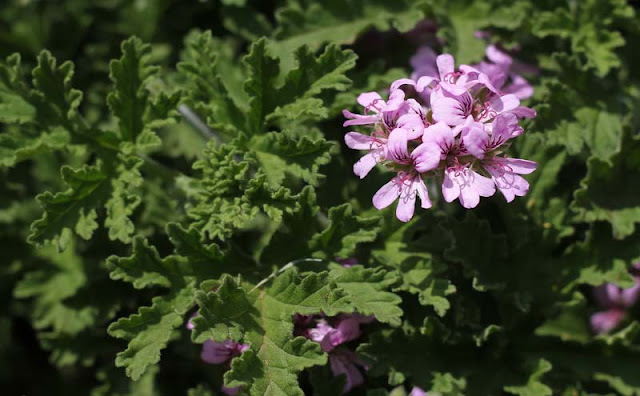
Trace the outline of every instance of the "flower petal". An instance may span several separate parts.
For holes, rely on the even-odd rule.
[[[591,316],[590,322],[591,326],[595,333],[600,334],[606,333],[610,331],[619,326],[619,325],[625,316],[625,312],[621,310],[616,309],[612,309],[607,311],[599,312]]]
[[[492,62],[498,64],[510,66],[513,61],[511,57],[506,53],[500,50],[494,45],[490,44],[486,49],[485,53],[488,59]]]
[[[400,196],[396,210],[396,216],[400,221],[404,222],[408,222],[413,216],[415,210],[416,192],[412,188],[413,181],[409,181],[409,185],[404,185]]]
[[[444,54],[437,56],[436,61],[439,73],[440,81],[444,80],[447,75],[454,72],[455,68],[455,62],[453,56],[449,54]]]
[[[421,202],[421,208],[428,209],[432,207],[432,203],[429,197],[427,187],[422,178],[419,175],[414,183],[414,188]]]
[[[508,167],[509,171],[519,174],[529,174],[536,170],[537,166],[537,162],[522,159],[512,158],[503,158],[501,162],[502,162],[505,167]]]
[[[432,142],[427,143],[422,143],[412,151],[411,158],[413,159],[414,167],[419,173],[427,172],[436,168],[440,163],[442,155],[442,150],[438,145]]]
[[[377,115],[362,115],[353,113],[347,110],[343,110],[343,116],[349,119],[343,123],[343,126],[362,125],[375,124],[381,118]]]
[[[380,210],[385,208],[392,204],[400,195],[401,191],[400,190],[401,183],[400,179],[396,175],[391,181],[387,183],[379,189],[373,197],[372,201],[375,208]]]
[[[371,105],[377,102],[382,101],[382,102],[381,105],[384,105],[384,100],[383,102],[381,96],[376,92],[367,92],[360,94],[357,98],[357,102],[362,106],[366,108],[367,108],[371,107]],[[377,109],[373,108],[371,108],[375,111]],[[378,107],[380,106],[375,106]]]
[[[410,162],[410,158],[407,145],[408,145],[408,134],[406,130],[402,128],[395,128],[390,134],[388,139],[387,148],[387,155],[388,159],[392,160],[398,163],[405,164]]]
[[[481,123],[473,122],[465,126],[462,131],[462,141],[467,152],[480,159],[484,158],[486,152],[490,149],[489,144],[489,136]]]
[[[354,164],[353,169],[354,173],[362,179],[372,170],[383,156],[382,150],[374,150],[362,157]]]
[[[345,136],[345,143],[349,148],[357,150],[371,150],[375,148],[381,144],[374,138],[374,137],[356,132],[348,132]]]
[[[232,358],[233,351],[224,343],[220,343],[210,340],[208,340],[203,343],[201,354],[201,359],[207,363],[212,364],[221,364],[227,361]]]
[[[394,91],[397,90],[402,86],[406,85],[410,85],[414,87],[416,86],[416,82],[412,79],[407,78],[403,78],[401,79],[396,80],[391,84],[390,89],[390,91]]]
[[[442,186],[442,193],[444,198],[446,202],[451,202],[458,198],[460,194],[460,187],[458,183],[454,182],[455,172],[456,172],[453,168],[449,168],[445,171]]]

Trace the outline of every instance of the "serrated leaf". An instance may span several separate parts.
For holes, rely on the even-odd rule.
[[[207,118],[207,123],[215,130],[227,135],[234,136],[239,130],[243,130],[246,120],[242,111],[245,107],[239,107],[240,103],[244,104],[247,99],[241,94],[241,100],[232,99],[227,84],[220,75],[231,76],[229,72],[220,72],[218,66],[218,59],[228,46],[227,43],[220,42],[212,36],[211,31],[201,33],[197,32],[188,35],[185,41],[186,48],[178,65],[178,70],[187,77],[189,90],[188,95],[196,111]],[[232,72],[237,73],[243,71],[236,68]]]
[[[255,155],[271,187],[275,189],[282,185],[293,186],[292,182],[301,180],[313,186],[317,186],[324,176],[319,173],[319,167],[328,163],[335,148],[335,143],[322,139],[313,140],[305,137],[299,138],[286,131],[280,133],[272,132],[265,135],[254,137],[249,144],[256,151]]]
[[[109,230],[109,238],[112,240],[119,240],[124,243],[129,243],[136,228],[130,218],[133,212],[141,202],[140,196],[136,194],[137,191],[143,183],[142,175],[140,174],[139,169],[143,164],[143,160],[136,157],[125,159],[119,164],[116,170],[118,177],[111,179],[111,196],[105,204],[107,213],[105,221],[105,225]]]
[[[618,239],[622,239],[632,234],[640,220],[640,192],[636,190],[638,177],[639,177],[637,155],[640,151],[637,144],[629,142],[624,152],[615,156],[611,164],[594,157],[587,162],[587,175],[581,182],[581,188],[576,191],[571,207],[577,214],[577,220],[586,222],[605,221],[611,223],[614,237]]]
[[[71,120],[77,117],[77,111],[82,99],[82,92],[72,88],[71,83],[74,72],[74,67],[72,63],[67,61],[58,66],[55,58],[47,51],[42,51],[38,57],[38,66],[32,71],[33,79],[33,84],[36,89],[32,91],[31,96],[32,102],[37,109],[39,121],[46,125],[58,125],[68,127]]]
[[[160,359],[161,350],[165,348],[174,330],[183,324],[186,311],[193,305],[193,288],[186,287],[178,292],[168,296],[154,298],[151,307],[141,307],[137,313],[127,318],[122,318],[110,325],[108,331],[111,336],[129,341],[127,349],[116,356],[116,367],[126,367],[126,374],[136,381],[143,375],[149,366],[157,363]]]
[[[390,286],[397,282],[397,277],[393,274],[380,269],[366,268],[359,266],[355,266],[350,268],[341,268],[330,271],[329,276],[331,280],[349,296],[351,306],[359,313],[365,315],[374,315],[377,321],[389,324],[393,326],[399,326],[403,312],[399,305],[402,300],[399,296],[393,293],[386,291]]]
[[[49,329],[54,334],[76,334],[87,326],[93,324],[91,312],[92,308],[87,306],[79,310],[74,309],[66,304],[65,300],[75,295],[87,282],[83,260],[75,253],[74,249],[68,249],[63,253],[58,253],[50,246],[39,253],[44,257],[49,258],[50,262],[43,263],[43,268],[27,273],[21,281],[17,283],[13,293],[17,299],[34,298],[34,308],[31,313],[35,329]]]
[[[445,25],[438,31],[438,35],[444,38],[446,43],[446,51],[452,53],[458,63],[467,64],[482,60],[485,50],[485,44],[480,40],[475,38],[475,32],[485,27],[490,23],[489,16],[491,12],[490,4],[483,2],[459,2],[451,1],[447,6],[443,7],[436,13],[438,21]]]
[[[231,387],[242,386],[251,395],[271,394],[276,395],[303,395],[297,381],[297,373],[308,367],[325,364],[327,358],[318,344],[302,337],[292,337],[294,313],[309,314],[323,312],[334,314],[348,308],[343,292],[333,283],[329,281],[327,274],[311,274],[301,278],[294,270],[289,270],[274,279],[273,284],[265,290],[259,289],[248,292],[244,291],[234,279],[228,276],[224,277],[218,291],[208,293],[198,292],[197,300],[200,307],[199,316],[195,321],[194,337],[199,341],[206,339],[206,334],[218,340],[230,337],[249,345],[249,349],[231,362],[231,370],[225,374],[225,385]]]
[[[64,149],[71,141],[69,134],[64,128],[56,127],[50,131],[42,133],[36,136],[15,130],[0,134],[0,167],[12,167],[17,163],[44,153]]]
[[[277,92],[274,88],[276,83],[276,80],[280,72],[278,59],[274,58],[267,53],[266,42],[264,38],[253,43],[250,50],[249,54],[243,58],[243,62],[249,70],[249,78],[245,83],[244,88],[249,96],[248,129],[254,133],[258,133],[263,130],[266,117],[275,110],[278,100],[276,96]]]
[[[505,386],[504,390],[509,393],[524,396],[547,396],[552,395],[552,389],[540,381],[540,378],[546,373],[550,371],[552,367],[550,363],[544,359],[540,359],[534,367],[533,365],[533,371],[525,385],[515,386]]]
[[[42,218],[32,223],[29,241],[40,245],[50,241],[56,243],[59,249],[63,250],[70,240],[70,230],[74,230],[83,237],[90,237],[97,226],[91,213],[102,205],[107,198],[109,191],[108,177],[102,170],[101,166],[85,166],[77,171],[65,165],[61,170],[63,180],[70,187],[67,191],[54,194],[47,192],[40,194],[37,198],[45,213]]]
[[[20,96],[0,88],[0,123],[20,124],[32,121],[35,119],[36,111],[34,107],[27,101]]]
[[[313,236],[309,244],[310,250],[315,251],[314,256],[332,260],[338,258],[350,258],[359,243],[372,242],[376,237],[380,229],[380,219],[375,217],[364,218],[353,215],[351,206],[348,203],[329,209],[329,226],[323,231]]]
[[[297,0],[288,2],[286,6],[277,11],[276,16],[278,23],[278,28],[274,34],[275,41],[269,43],[270,48],[281,58],[281,66],[283,70],[289,70],[293,68],[295,50],[303,45],[307,45],[312,51],[316,51],[324,44],[328,42],[334,42],[350,44],[361,34],[370,29],[387,30],[392,27],[404,32],[414,27],[416,23],[425,17],[424,4],[420,2],[400,1],[392,3],[380,0],[374,1],[353,0],[343,1],[323,1]]]
[[[562,144],[566,146],[569,154],[575,155],[582,152],[584,146],[590,149],[592,155],[604,161],[609,161],[621,148],[623,131],[621,117],[606,110],[590,107],[583,107],[578,109],[574,113],[575,121],[564,121],[560,123],[556,130],[549,133],[548,144]]]
[[[107,263],[111,271],[110,276],[113,280],[121,280],[131,283],[137,290],[151,286],[174,287],[181,285],[182,281],[177,257],[169,257],[162,259],[155,248],[148,243],[143,237],[135,237],[133,240],[133,251],[131,256],[126,258],[113,256],[109,257]]]
[[[437,276],[446,270],[446,266],[434,259],[430,253],[412,250],[403,242],[388,241],[384,249],[372,251],[373,257],[384,266],[395,268],[402,281],[398,289],[418,294],[420,303],[424,305],[432,305],[440,317],[444,315],[451,306],[446,296],[455,292],[455,287],[446,279]]]
[[[573,7],[559,7],[553,11],[539,12],[533,20],[532,33],[539,37],[554,36],[570,40],[573,53],[580,53],[584,58],[584,67],[594,68],[601,77],[605,76],[612,69],[622,65],[619,58],[614,51],[625,44],[623,36],[617,31],[613,31],[613,26],[622,21],[634,19],[634,11],[625,1],[588,0],[578,3]]]
[[[114,90],[109,94],[107,101],[114,116],[118,118],[118,134],[122,140],[134,142],[144,129],[144,122],[143,118],[148,104],[149,93],[145,86],[145,81],[151,76],[157,72],[158,68],[150,65],[149,59],[151,46],[143,43],[140,39],[133,37],[121,43],[122,57],[118,60],[113,60],[110,64],[110,77],[114,83]]]

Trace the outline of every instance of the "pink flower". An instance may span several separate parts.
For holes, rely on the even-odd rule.
[[[227,387],[223,385],[221,389],[221,392],[225,394],[230,396],[234,396],[240,391],[241,387],[232,387],[234,388]]]
[[[597,334],[606,333],[619,326],[626,316],[626,311],[634,305],[640,297],[640,276],[637,275],[637,271],[640,270],[640,262],[633,265],[631,271],[634,275],[635,284],[628,288],[621,288],[612,283],[608,283],[594,288],[594,298],[599,305],[607,310],[599,312],[592,315],[590,320],[592,328]]]
[[[415,80],[407,78],[396,80],[391,86],[392,91],[399,89],[402,85],[412,85],[419,93],[432,86],[439,87],[444,90],[455,96],[461,95],[478,85],[486,86],[491,92],[499,92],[491,83],[489,77],[477,69],[467,65],[462,65],[456,72],[454,58],[449,54],[443,54],[436,57],[436,64],[438,72],[438,76],[425,75]]]
[[[250,347],[248,345],[235,342],[231,340],[226,340],[220,343],[212,340],[206,340],[203,345],[200,356],[203,361],[210,364],[223,364],[228,362],[235,357],[240,355]],[[239,392],[240,387],[236,387],[230,388],[222,385],[221,391],[226,395],[233,396]],[[192,319],[199,315],[196,311],[191,316],[186,325],[187,329],[193,330],[195,326]]]
[[[378,190],[374,196],[372,201],[374,206],[379,210],[387,207],[398,199],[399,201],[396,210],[396,216],[400,221],[407,222],[413,217],[415,208],[416,196],[420,196],[421,206],[424,210],[430,208],[432,204],[429,198],[427,188],[420,174],[415,172],[408,173],[400,172],[393,179]]]
[[[490,174],[495,185],[503,195],[507,202],[512,202],[516,196],[524,196],[528,192],[529,184],[526,180],[518,175],[532,173],[537,167],[536,162],[520,159],[494,157],[482,162],[483,167]]]
[[[352,267],[359,264],[358,260],[355,258],[346,258],[344,259],[338,258],[337,257],[336,262],[340,263],[343,267],[348,268]]]
[[[411,76],[411,79],[416,80],[423,76],[427,76],[437,78],[439,74],[436,62],[437,55],[430,46],[423,46],[418,49],[416,54],[410,58],[410,63],[414,71]]]
[[[347,393],[352,389],[364,383],[364,378],[360,368],[367,370],[368,368],[366,364],[351,350],[344,348],[337,348],[329,356],[329,364],[334,376],[345,375],[346,379],[345,385],[343,389],[343,393]]]
[[[443,197],[448,202],[458,199],[465,208],[475,208],[481,197],[493,196],[497,187],[508,202],[528,192],[529,183],[519,175],[533,172],[537,165],[531,161],[501,157],[506,142],[524,133],[518,117],[535,117],[535,111],[520,105],[520,100],[516,94],[505,93],[498,90],[508,79],[504,74],[510,64],[508,55],[492,50],[487,53],[494,62],[475,66],[461,65],[457,70],[452,56],[448,54],[437,56],[430,49],[422,49],[411,61],[417,71],[422,61],[425,66],[409,78],[398,79],[391,84],[389,102],[384,102],[376,93],[365,93],[357,99],[365,108],[365,116],[344,112],[351,119],[344,124],[373,124],[374,131],[368,135],[355,132],[348,132],[344,140],[350,148],[370,151],[354,165],[354,173],[363,179],[379,162],[397,174],[376,192],[372,204],[378,209],[386,208],[397,200],[396,217],[405,223],[414,216],[416,197],[420,197],[421,207],[427,209],[432,207],[425,180],[433,176],[441,176]],[[402,90],[405,85],[413,86],[405,94]]]
[[[478,205],[480,197],[491,197],[495,192],[495,186],[493,181],[462,165],[456,165],[446,169],[442,186],[442,193],[445,200],[450,203],[458,198],[462,206],[468,209],[476,207]]]
[[[473,98],[467,91],[459,95],[455,95],[438,87],[433,90],[430,97],[430,101],[433,117],[436,122],[444,122],[448,125],[455,126],[463,123],[472,112],[474,104]]]
[[[502,92],[513,94],[521,100],[527,99],[533,95],[533,87],[519,74],[517,74],[517,69],[526,70],[526,66],[514,64],[512,57],[492,44],[486,48],[486,56],[489,62],[484,61],[477,65],[476,68],[486,74],[490,79],[494,85],[500,88]]]
[[[408,396],[428,396],[428,393],[418,387],[413,387],[411,391]]]
[[[210,364],[223,364],[230,360],[234,357],[238,356],[243,352],[248,349],[248,345],[235,342],[230,340],[226,340],[220,343],[212,340],[207,340],[203,345],[201,356],[202,360]]]
[[[359,150],[367,150],[371,151],[354,164],[353,169],[354,173],[362,179],[371,171],[376,164],[382,162],[387,156],[387,138],[382,131],[378,134],[370,136],[355,132],[350,132],[345,135],[345,143],[349,148]]]
[[[625,310],[615,308],[605,311],[598,312],[592,315],[590,319],[590,323],[592,328],[595,333],[600,334],[607,333],[619,326],[622,321],[625,318],[626,314]]]
[[[338,321],[334,328],[325,320],[319,320],[315,327],[307,330],[306,337],[321,344],[323,351],[330,352],[336,347],[342,344],[359,338],[361,335],[360,325],[371,322],[374,318],[357,314],[349,314],[338,317]]]
[[[348,120],[343,123],[343,126],[360,125],[378,125],[389,131],[394,129],[399,126],[404,127],[414,132],[417,136],[421,135],[425,115],[422,107],[418,102],[413,99],[405,100],[405,95],[404,91],[392,88],[389,99],[386,103],[377,92],[369,92],[359,95],[357,99],[358,103],[364,107],[365,114],[361,115],[352,113],[347,110],[343,110],[343,114]]]

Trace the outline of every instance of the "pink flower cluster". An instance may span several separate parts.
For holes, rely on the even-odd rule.
[[[355,387],[364,383],[364,378],[361,369],[368,370],[367,365],[350,349],[340,345],[360,338],[362,334],[360,326],[372,322],[375,318],[356,314],[343,314],[336,317],[330,318],[319,316],[312,316],[296,315],[294,319],[296,326],[296,333],[319,343],[324,351],[328,353],[330,368],[335,376],[345,374],[346,382],[343,391],[345,394]]]
[[[411,78],[400,79],[391,84],[389,97],[386,101],[376,92],[362,93],[356,101],[365,108],[363,114],[357,114],[344,110],[345,126],[369,126],[370,133],[348,132],[345,137],[346,145],[352,149],[369,151],[353,167],[355,174],[362,179],[380,162],[397,174],[373,196],[373,206],[382,210],[398,200],[396,215],[399,220],[406,222],[413,218],[417,196],[423,209],[429,209],[432,205],[424,178],[437,177],[441,183],[442,194],[447,203],[458,199],[464,208],[475,208],[481,197],[491,197],[498,189],[508,202],[527,193],[530,184],[519,175],[532,173],[538,167],[535,162],[507,157],[503,153],[510,140],[524,133],[518,119],[535,117],[535,110],[520,105],[520,100],[531,96],[532,88],[521,76],[511,71],[512,61],[508,55],[491,46],[487,50],[488,61],[473,66],[463,65],[456,68],[453,57],[448,54],[436,56],[432,51],[423,49],[412,60],[415,70]]]
[[[630,308],[637,302],[640,297],[640,263],[636,263],[631,270],[634,274],[635,284],[629,288],[623,289],[611,283],[604,284],[594,289],[594,297],[599,306],[606,309],[592,315],[590,321],[593,331],[598,334],[606,333],[619,326],[626,316],[626,312]]]
[[[226,340],[222,342],[216,342],[212,340],[206,340],[203,345],[200,356],[203,361],[210,364],[229,364],[233,358],[240,355],[250,347],[248,345],[235,342],[231,340]],[[221,390],[225,395],[234,396],[239,392],[240,388],[237,387],[231,388],[223,386]],[[190,319],[187,323],[187,329],[193,330],[194,325]],[[197,313],[192,316],[192,318],[198,315]]]

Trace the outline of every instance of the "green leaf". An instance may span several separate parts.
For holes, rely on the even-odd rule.
[[[22,124],[33,121],[35,118],[36,112],[34,107],[28,102],[20,96],[0,88],[0,123]]]
[[[372,251],[373,257],[384,266],[395,268],[403,283],[396,289],[407,291],[411,293],[418,294],[420,303],[424,305],[432,305],[438,315],[443,316],[451,306],[446,296],[455,292],[455,288],[447,279],[437,276],[447,270],[446,266],[438,261],[429,253],[412,250],[403,242],[390,241],[385,244],[384,249]]]
[[[281,66],[284,71],[294,68],[294,51],[305,44],[313,51],[320,49],[326,42],[335,42],[343,44],[352,44],[360,34],[371,29],[385,31],[391,28],[396,28],[401,32],[405,32],[414,27],[416,23],[425,17],[425,6],[424,2],[406,1],[402,0],[391,3],[383,0],[356,0],[338,1],[326,0],[322,1],[302,0],[290,0],[287,5],[277,11],[276,16],[278,27],[274,35],[275,41],[268,43],[271,49],[281,60]]]
[[[38,195],[37,199],[44,210],[44,216],[32,224],[28,241],[40,245],[46,242],[54,242],[61,251],[66,247],[71,237],[71,229],[87,240],[98,226],[95,221],[97,208],[101,207],[105,202],[109,192],[109,179],[103,171],[101,165],[95,166],[85,166],[77,171],[65,165],[61,170],[62,178],[69,187],[67,191],[54,194],[47,192]]]
[[[27,273],[21,281],[17,283],[13,293],[17,299],[34,298],[34,305],[31,315],[35,329],[47,329],[54,334],[70,334],[75,335],[88,326],[93,325],[92,306],[86,306],[79,309],[75,309],[67,304],[66,300],[76,294],[87,282],[87,276],[82,258],[77,255],[73,248],[67,250],[63,253],[57,253],[55,249],[49,247],[40,251],[39,255],[50,260],[41,264],[42,268]]]
[[[56,127],[50,131],[42,133],[36,136],[32,136],[24,131],[12,130],[0,135],[0,167],[11,167],[24,160],[32,158],[42,154],[66,148],[71,141],[69,134],[64,128]]]
[[[585,222],[604,221],[611,223],[614,237],[618,239],[622,239],[632,234],[636,227],[636,223],[640,222],[640,193],[635,182],[640,177],[637,156],[640,151],[640,147],[637,143],[629,142],[626,146],[624,151],[614,157],[611,164],[594,157],[587,162],[588,173],[581,183],[581,188],[576,191],[571,207],[576,213],[576,220]]]
[[[300,138],[285,130],[280,133],[273,132],[252,138],[249,144],[255,151],[256,157],[265,175],[270,186],[275,189],[282,185],[295,187],[294,181],[303,181],[313,186],[317,186],[325,177],[319,173],[319,167],[330,162],[331,154],[335,152],[335,144],[324,139],[312,139],[305,137]]]
[[[380,229],[380,219],[373,217],[366,218],[358,217],[352,214],[352,208],[348,203],[329,209],[329,226],[323,231],[313,236],[309,244],[310,249],[316,252],[314,256],[331,260],[338,258],[349,258],[354,252],[358,244],[374,241]]]
[[[78,115],[77,110],[82,100],[82,92],[76,90],[71,87],[71,82],[74,72],[74,67],[72,63],[67,61],[58,66],[55,58],[47,51],[42,51],[38,57],[38,66],[32,71],[33,79],[33,84],[36,89],[32,91],[31,96],[32,102],[37,109],[39,122],[45,125],[57,125],[64,126],[70,129],[70,121],[76,119]]]
[[[377,320],[383,323],[387,323],[393,326],[398,326],[401,324],[402,310],[399,306],[402,300],[399,296],[393,293],[386,291],[389,287],[397,282],[397,276],[392,273],[388,273],[381,269],[365,268],[361,266],[356,266],[349,268],[338,268],[330,271],[329,275],[331,280],[348,295],[352,306],[358,313],[365,315],[374,315]]]
[[[328,277],[327,273],[315,274],[299,277],[295,270],[289,270],[274,279],[273,284],[265,290],[256,289],[246,293],[234,278],[225,275],[218,290],[213,292],[198,292],[196,297],[199,307],[199,317],[195,319],[194,339],[202,343],[208,336],[219,341],[230,337],[248,345],[250,349],[231,361],[232,370],[225,374],[225,385],[230,387],[243,386],[250,395],[303,395],[297,380],[297,374],[306,368],[327,363],[327,358],[318,344],[303,337],[292,337],[294,314],[314,314],[322,312],[334,314],[348,308],[344,294]]]
[[[248,99],[241,90],[231,91],[228,83],[237,72],[243,80],[242,68],[238,68],[235,61],[235,67],[223,71],[218,59],[225,56],[225,51],[229,46],[213,37],[210,31],[206,32],[195,32],[187,36],[185,40],[185,49],[182,55],[181,60],[177,67],[180,73],[187,77],[188,96],[195,110],[207,119],[207,123],[215,130],[227,135],[232,136],[243,130],[247,122],[243,112],[247,106],[245,103]],[[239,98],[232,97],[231,92],[238,92]],[[224,75],[224,80],[220,77]]]
[[[584,0],[572,6],[559,7],[553,11],[539,12],[533,20],[532,33],[539,37],[556,36],[560,38],[570,40],[572,52],[581,55],[585,68],[594,68],[600,77],[605,76],[612,69],[621,66],[620,59],[614,51],[625,44],[625,40],[620,32],[614,30],[616,25],[626,21],[632,21],[636,15],[633,9],[625,0]]]
[[[548,144],[562,144],[566,146],[569,154],[575,155],[583,151],[584,146],[590,149],[591,154],[602,161],[610,161],[611,157],[621,150],[623,131],[621,117],[606,110],[592,107],[583,107],[578,109],[574,113],[575,121],[561,121],[557,128],[548,135]]]
[[[187,287],[176,293],[166,296],[153,298],[152,307],[141,307],[137,313],[127,318],[122,318],[110,325],[108,331],[111,336],[129,341],[127,349],[117,355],[115,363],[117,367],[126,367],[126,374],[136,381],[143,375],[149,366],[159,362],[161,350],[165,348],[175,329],[181,326],[184,321],[183,315],[193,306],[193,289]]]
[[[106,203],[107,216],[105,220],[105,225],[109,230],[109,238],[112,240],[119,240],[124,243],[129,243],[136,228],[130,218],[133,212],[141,202],[141,198],[135,194],[136,190],[143,184],[143,180],[139,170],[144,161],[137,156],[121,161],[116,170],[118,176],[111,180],[112,195]]]
[[[549,362],[543,359],[540,359],[535,366],[532,366],[533,371],[530,376],[526,384],[517,386],[505,386],[504,390],[509,393],[524,396],[545,396],[552,395],[552,389],[540,381],[540,380],[543,375],[551,370],[552,366]]]
[[[267,41],[263,38],[253,43],[251,47],[248,55],[243,58],[243,62],[249,70],[249,78],[245,83],[244,87],[249,97],[248,130],[254,133],[262,132],[267,115],[271,114],[275,109],[278,101],[277,92],[274,88],[278,76],[280,72],[278,59],[274,58],[267,53],[266,45]]]
[[[111,271],[110,275],[111,279],[125,281],[131,283],[137,290],[151,286],[174,287],[180,285],[182,281],[181,274],[178,268],[178,258],[170,256],[164,259],[161,259],[156,249],[152,246],[142,237],[135,237],[133,240],[133,251],[131,256],[125,258],[114,256],[108,258],[107,263]]]
[[[152,46],[143,43],[140,39],[133,37],[121,43],[122,57],[118,60],[113,60],[110,64],[110,77],[114,83],[114,90],[109,94],[107,101],[114,116],[118,118],[119,136],[124,141],[135,141],[145,127],[143,118],[148,104],[149,92],[145,86],[146,80],[157,72],[158,68],[150,65],[149,57]]]
[[[480,61],[484,57],[485,49],[485,43],[475,37],[475,32],[487,26],[490,22],[491,8],[489,4],[485,2],[479,2],[454,1],[448,2],[447,6],[439,8],[436,13],[438,21],[443,24],[443,28],[438,31],[438,35],[444,38],[446,43],[445,51],[453,54],[457,64],[469,64]]]
[[[283,119],[283,122],[290,123],[297,120],[320,119],[327,117],[325,106],[322,100],[313,98],[329,91],[345,91],[351,84],[351,80],[344,74],[355,66],[357,56],[352,51],[340,49],[338,45],[330,44],[318,58],[305,46],[296,49],[295,57],[297,62],[297,67],[289,72],[285,77],[284,85],[278,91],[277,98],[279,99],[278,106],[270,116],[269,119]]]

